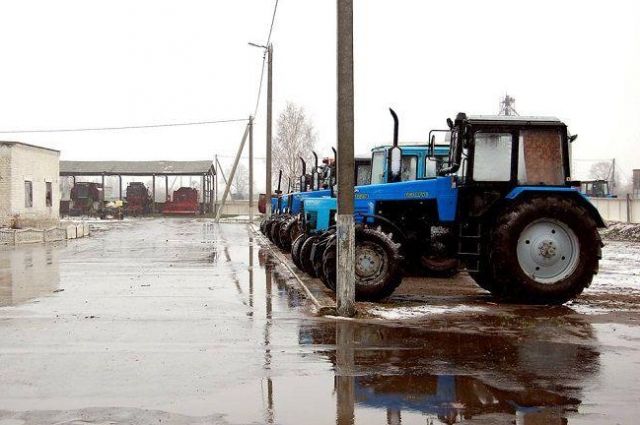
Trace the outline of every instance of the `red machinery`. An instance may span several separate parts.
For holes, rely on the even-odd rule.
[[[182,187],[173,192],[172,200],[167,200],[163,209],[163,214],[177,214],[194,215],[199,212],[198,192],[196,189],[188,187]]]
[[[136,216],[150,213],[152,203],[152,199],[148,190],[144,183],[140,182],[132,182],[127,186],[126,193],[126,205],[125,210],[128,215]]]
[[[84,215],[97,215],[101,208],[102,193],[103,189],[101,184],[89,182],[78,182],[72,187],[70,195],[71,199],[70,203],[69,214],[73,216]]]

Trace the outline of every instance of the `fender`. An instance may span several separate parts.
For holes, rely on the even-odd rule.
[[[394,232],[394,234],[398,233],[397,234],[400,238],[399,242],[402,244],[406,243],[407,238],[403,231],[394,223],[388,219],[380,215],[374,214],[365,214],[356,212],[353,217],[373,218],[380,221],[385,223],[385,224],[389,225]]]
[[[506,199],[513,200],[532,195],[550,195],[556,193],[560,194],[564,196],[568,196],[576,201],[587,209],[599,228],[605,228],[606,225],[599,212],[586,196],[573,187],[547,186],[521,186],[515,188],[507,194]]]

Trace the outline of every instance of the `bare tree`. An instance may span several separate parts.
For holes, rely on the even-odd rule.
[[[593,164],[590,168],[589,174],[592,179],[597,180],[609,180],[611,173],[611,163],[608,161],[600,161]]]
[[[233,181],[231,183],[231,188],[230,192],[234,199],[246,199],[248,195],[249,183],[249,175],[247,166],[239,161]],[[229,169],[225,175],[229,175],[231,170]]]
[[[277,121],[277,133],[274,146],[273,157],[273,174],[274,178],[273,187],[277,188],[278,169],[283,171],[282,189],[286,190],[289,177],[295,183],[301,172],[301,163],[299,157],[304,158],[310,165],[316,138],[313,125],[306,115],[303,107],[298,106],[293,103],[288,102],[285,108],[280,114]]]

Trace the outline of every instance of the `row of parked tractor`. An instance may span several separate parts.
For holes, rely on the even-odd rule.
[[[128,184],[123,200],[104,202],[103,188],[101,184],[92,182],[78,182],[71,188],[69,205],[61,205],[61,213],[73,216],[94,216],[104,218],[109,217],[120,218],[124,216],[141,216],[150,214],[154,211],[152,194],[143,182],[132,182]],[[177,214],[186,215],[196,215],[199,211],[198,191],[194,188],[182,187],[173,192],[172,197],[162,205],[161,213],[171,215]]]
[[[569,133],[566,125],[557,118],[535,117],[469,116],[461,112],[454,120],[448,119],[446,130],[432,130],[425,144],[405,145],[398,144],[399,121],[395,113],[391,111],[394,121],[393,145],[373,148],[370,158],[356,160],[354,197],[355,245],[355,298],[362,300],[380,300],[390,296],[407,275],[452,276],[461,271],[467,272],[476,283],[502,302],[559,304],[574,298],[589,286],[598,269],[602,245],[598,230],[604,223],[598,212],[580,190],[580,182],[571,179],[570,159],[571,145],[577,137]],[[335,291],[337,250],[335,218],[337,207],[335,192],[336,178],[335,161],[329,158],[319,165],[316,157],[309,173],[303,160],[303,172],[294,190],[281,191],[281,172],[276,192],[261,202],[262,211],[267,213],[260,226],[261,231],[281,250],[290,254],[297,267]],[[436,135],[444,142],[436,144]]]

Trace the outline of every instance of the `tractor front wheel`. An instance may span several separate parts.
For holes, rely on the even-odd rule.
[[[380,231],[361,227],[356,227],[355,254],[355,295],[358,300],[375,301],[385,298],[392,294],[402,280],[402,258],[399,253],[399,245],[395,244],[387,235]],[[336,244],[334,240],[325,250],[323,260],[323,273],[329,287],[336,288]]]
[[[586,209],[573,200],[554,196],[534,198],[518,203],[498,218],[489,252],[489,265],[488,276],[493,284],[497,286],[495,294],[519,302],[537,304],[561,304],[578,296],[591,282],[598,269],[602,245],[596,224]]]

